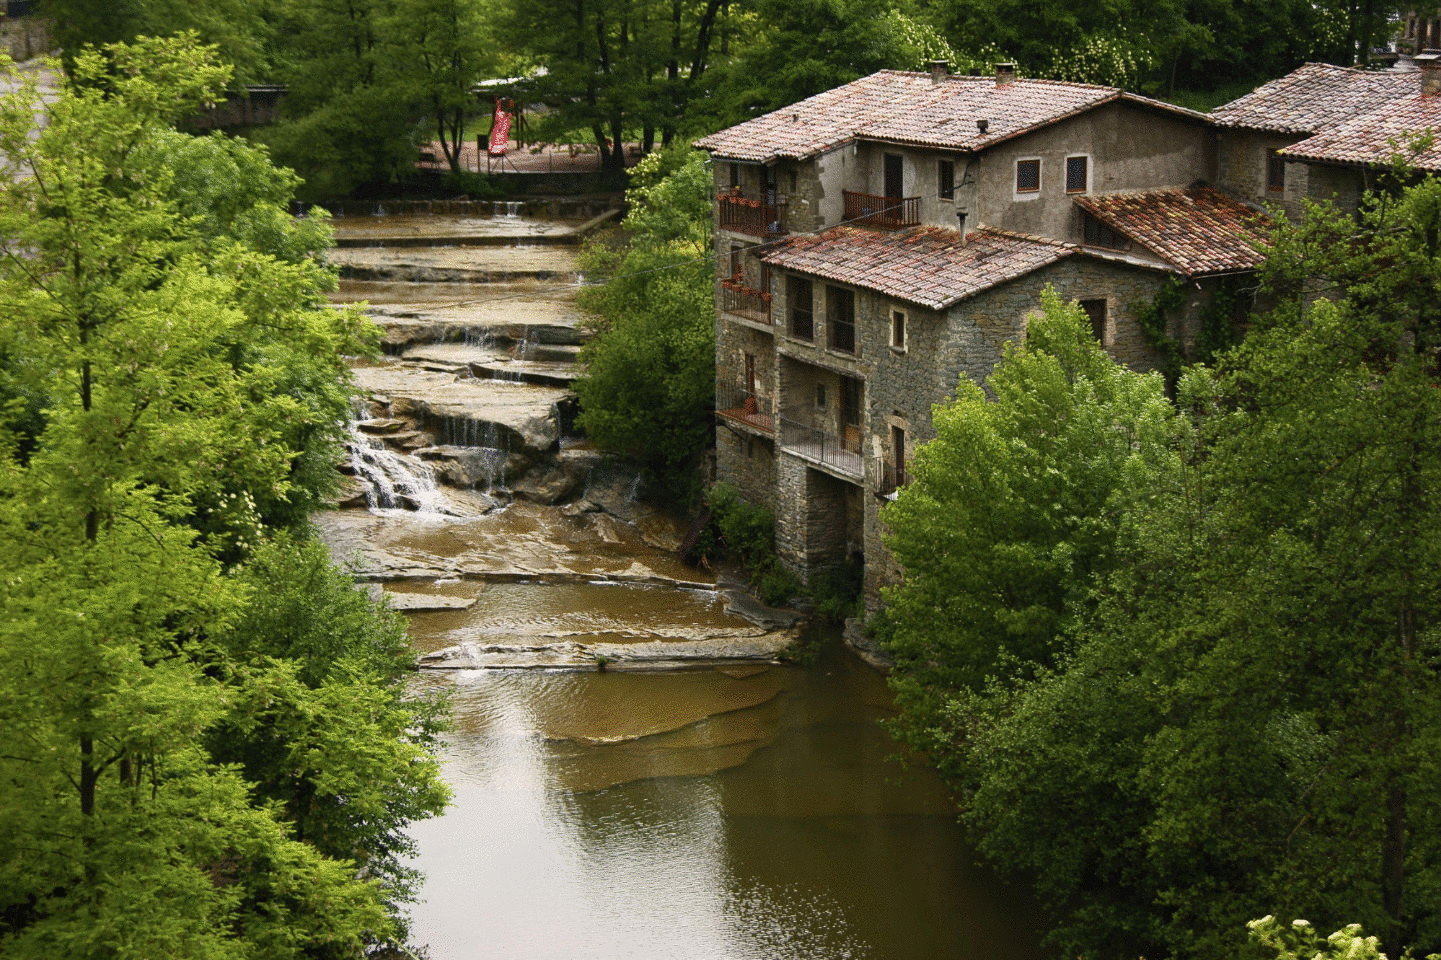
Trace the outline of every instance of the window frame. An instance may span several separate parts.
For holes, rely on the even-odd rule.
[[[815,336],[815,293],[813,281],[807,278],[788,275],[786,279],[787,321],[786,332],[790,337],[806,342],[814,342]],[[805,289],[806,308],[802,311],[797,305],[798,298],[797,291]],[[801,332],[797,319],[797,313],[805,315],[805,332]]]
[[[855,291],[849,288],[827,284],[825,293],[826,305],[826,347],[830,351],[850,356],[859,356],[856,323]],[[849,340],[849,347],[842,345],[845,340]]]
[[[1109,329],[1109,304],[1106,297],[1079,299],[1078,304],[1090,321],[1091,331],[1099,343],[1104,347],[1106,343],[1106,335]]]
[[[1266,191],[1268,195],[1285,193],[1285,159],[1278,148],[1268,148],[1265,153],[1266,169]]]
[[[890,313],[890,349],[897,353],[905,353],[907,349],[908,325],[908,315],[906,311],[896,307],[892,307]],[[899,331],[899,338],[896,336]]]
[[[1013,181],[1014,195],[1019,198],[1028,198],[1037,196],[1041,193],[1043,185],[1042,157],[1025,157],[1016,159]],[[1034,173],[1035,187],[1021,187],[1021,173],[1023,165],[1034,165]]]
[[[1072,195],[1086,194],[1090,192],[1091,170],[1091,158],[1089,154],[1073,154],[1066,157],[1064,161],[1065,185],[1065,193]],[[1079,161],[1083,165],[1082,174],[1082,185],[1078,187],[1073,187],[1071,179],[1072,165],[1073,161]]]

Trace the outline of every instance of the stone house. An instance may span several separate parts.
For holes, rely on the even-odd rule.
[[[1398,153],[1423,172],[1441,172],[1441,148],[1436,140],[1417,153],[1408,143],[1415,134],[1441,131],[1441,59],[1434,51],[1418,55],[1395,70],[1374,71],[1311,62],[1211,112],[1220,134],[1218,186],[1247,203],[1278,203],[1292,219],[1299,216],[1303,201],[1330,201],[1353,211],[1362,193],[1375,184],[1376,176]]]
[[[992,77],[952,76],[939,64],[930,73],[883,71],[696,141],[712,155],[716,190],[717,310],[717,476],[776,513],[778,553],[803,580],[845,563],[863,563],[868,606],[895,571],[881,541],[880,507],[904,481],[915,445],[932,438],[931,406],[952,396],[961,375],[983,383],[1008,341],[1020,338],[1046,284],[1081,304],[1106,350],[1138,370],[1155,369],[1166,358],[1139,328],[1136,311],[1180,279],[1187,301],[1169,317],[1169,336],[1185,347],[1193,342],[1212,292],[1225,278],[1252,271],[1260,260],[1255,209],[1216,188],[1226,147],[1210,117],[1109,87],[1015,78],[1005,64]]]

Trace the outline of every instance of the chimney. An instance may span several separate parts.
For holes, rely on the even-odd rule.
[[[928,65],[932,84],[940,84],[949,74],[950,70],[948,61],[944,60],[931,60]]]
[[[987,133],[989,123],[988,119],[982,118],[976,120],[976,126],[979,134],[983,136]]]
[[[958,228],[960,235],[960,243],[963,248],[966,244],[967,237],[966,226],[968,211],[963,207],[956,209],[956,214],[958,222]]]
[[[1003,62],[996,64],[995,68],[996,72],[996,82],[997,86],[1005,85],[1011,83],[1015,78],[1015,73],[1016,67],[1014,62]]]
[[[1414,59],[1421,72],[1421,92],[1423,96],[1435,96],[1441,93],[1441,51],[1427,49],[1424,53],[1416,55]]]

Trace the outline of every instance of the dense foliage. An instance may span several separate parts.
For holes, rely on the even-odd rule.
[[[582,353],[586,373],[574,384],[582,407],[577,423],[602,447],[636,460],[671,497],[684,502],[699,495],[699,461],[712,440],[714,399],[714,312],[710,230],[711,210],[706,195],[711,176],[703,153],[681,147],[649,156],[633,170],[623,237],[607,236],[588,245],[582,256],[583,269],[596,285],[582,291],[581,304],[595,314],[594,337]]]
[[[212,0],[200,4],[170,0],[47,0],[65,49],[190,28],[221,48],[247,83],[285,83],[289,92],[280,126],[254,131],[304,176],[309,198],[394,189],[411,178],[419,146],[438,141],[457,189],[481,189],[459,177],[459,147],[486,133],[492,98],[473,92],[480,80],[511,78],[494,93],[519,98],[531,140],[595,144],[605,170],[619,182],[626,143],[666,145],[722,128],[884,68],[923,70],[930,59],[947,59],[958,72],[990,71],[998,60],[1016,60],[1022,75],[1118,85],[1204,107],[1232,98],[1309,60],[1360,63],[1395,30],[1390,11],[1380,5],[1296,0],[1086,4],[1070,0],[1037,7],[1007,0],[955,4],[936,0],[476,0]]]
[[[284,212],[293,178],[274,169],[259,149],[219,139],[180,137],[170,124],[214,93],[227,77],[208,51],[182,38],[77,52],[69,85],[47,104],[13,75],[14,93],[0,100],[0,150],[8,175],[0,200],[0,291],[7,308],[0,339],[0,723],[0,953],[8,957],[349,957],[397,933],[390,905],[408,892],[400,827],[443,806],[445,791],[428,748],[438,722],[434,705],[409,701],[402,690],[404,633],[329,568],[319,548],[293,539],[332,479],[347,398],[344,353],[369,349],[359,317],[323,304],[334,275],[314,258],[326,233]]]
[[[1441,183],[1429,179],[1407,190],[1373,197],[1358,220],[1318,208],[1298,227],[1278,230],[1266,279],[1281,304],[1214,367],[1187,370],[1162,453],[1135,446],[1116,499],[1066,497],[1066,477],[1112,476],[1105,441],[1054,464],[1012,453],[1070,437],[1078,412],[1062,407],[1048,430],[1023,429],[1023,397],[1002,387],[1021,372],[1019,351],[997,368],[990,446],[945,432],[918,461],[916,483],[887,515],[911,580],[891,595],[900,688],[912,739],[942,756],[984,850],[998,863],[1033,876],[1061,919],[1053,938],[1070,952],[1229,958],[1244,950],[1244,924],[1258,905],[1333,928],[1360,921],[1396,957],[1405,945],[1426,953],[1441,946],[1441,824],[1432,798],[1441,738],[1441,399],[1435,306],[1440,281]],[[1003,507],[985,518],[964,509],[970,499]],[[938,607],[947,582],[966,597]],[[955,605],[962,626],[936,630]],[[1008,490],[1036,491],[1011,510]],[[1070,556],[1104,556],[1106,563],[1070,564]],[[996,467],[965,469],[967,453]],[[930,552],[906,545],[938,539]],[[986,634],[963,637],[971,621]],[[1038,567],[1060,554],[1068,564]]]

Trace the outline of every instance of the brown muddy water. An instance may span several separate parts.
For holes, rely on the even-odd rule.
[[[511,216],[486,221],[348,217],[335,220],[338,233],[362,244],[334,252],[347,277],[336,300],[368,300],[368,313],[383,330],[387,358],[355,369],[362,396],[352,441],[353,506],[316,517],[334,555],[408,618],[421,667],[415,686],[448,693],[454,718],[441,755],[455,801],[445,815],[412,826],[425,883],[411,912],[411,943],[432,960],[831,960],[1038,959],[1039,916],[1026,895],[976,866],[937,778],[921,764],[904,765],[880,722],[892,709],[884,679],[830,636],[812,665],[782,665],[772,659],[797,630],[673,555],[685,523],[636,501],[636,477],[565,433],[566,384],[584,334],[574,296],[580,273],[573,248],[534,243],[560,227]],[[528,364],[550,367],[546,386],[503,375]],[[479,234],[514,246],[443,246],[453,236]]]
[[[442,754],[455,803],[442,818],[414,825],[424,902],[412,908],[412,943],[427,945],[434,960],[586,958],[712,958],[718,960],[819,958],[1029,960],[1037,956],[1038,915],[1025,896],[975,866],[940,786],[929,770],[897,761],[897,748],[880,726],[890,699],[881,676],[833,644],[816,664],[656,673],[473,671],[422,674],[418,683],[450,692],[456,721]]]

